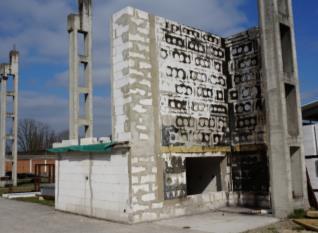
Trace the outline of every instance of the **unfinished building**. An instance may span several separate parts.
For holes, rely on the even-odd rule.
[[[58,148],[59,158],[57,164],[56,209],[112,220],[134,223],[197,213],[229,205],[271,208],[276,217],[285,217],[296,208],[307,208],[307,195],[303,153],[299,93],[291,1],[283,0],[259,0],[260,26],[227,38],[222,37],[187,26],[128,7],[112,15],[112,103],[113,143],[104,144],[96,151],[96,145]]]
[[[11,178],[13,186],[17,186],[17,149],[18,114],[18,97],[19,75],[19,52],[14,49],[9,53],[9,64],[0,64],[0,72],[1,94],[0,103],[1,101],[0,116],[0,178],[5,178],[6,172],[5,170],[6,158],[7,153],[11,153],[13,161],[12,162],[12,176]],[[4,186],[8,181],[6,180],[0,180],[0,186]],[[8,103],[10,104],[8,107]]]
[[[93,138],[93,106],[92,62],[92,7],[91,0],[78,0],[78,6],[79,10],[78,14],[70,14],[68,17],[69,49],[69,139],[74,140],[73,144],[77,144],[78,139],[81,135],[87,138]]]

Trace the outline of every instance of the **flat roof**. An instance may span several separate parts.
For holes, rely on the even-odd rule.
[[[109,142],[111,143],[105,143],[89,145],[68,146],[66,147],[56,148],[48,149],[49,152],[54,153],[58,153],[75,152],[88,152],[88,153],[92,152],[99,153],[106,152],[110,152],[112,147],[115,143]]]

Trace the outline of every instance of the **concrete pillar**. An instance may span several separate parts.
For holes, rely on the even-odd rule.
[[[260,23],[263,66],[264,93],[266,101],[267,127],[267,139],[271,187],[271,196],[273,212],[276,217],[285,217],[296,208],[304,208],[308,207],[306,182],[303,152],[301,122],[301,114],[297,64],[294,31],[293,17],[291,0],[259,0]]]
[[[5,69],[8,67],[4,63],[1,67],[1,100],[0,119],[0,177],[1,177],[5,176],[6,152],[6,111],[7,103],[6,105],[7,100],[6,96],[7,90],[7,78],[2,74],[5,74]],[[0,181],[0,186],[2,185]]]
[[[13,49],[10,53],[10,58],[11,72],[13,76],[13,93],[7,93],[8,96],[12,96],[13,100],[13,112],[11,116],[13,121],[12,122],[12,156],[13,160],[12,173],[12,177],[13,185],[16,186],[17,184],[17,165],[18,143],[18,109],[19,103],[18,105],[19,95],[19,52]]]
[[[14,186],[18,185],[17,184],[17,155],[18,151],[17,147],[18,131],[18,111],[19,71],[19,52],[14,49],[10,52],[9,61],[10,59],[10,64],[1,64],[1,99],[0,122],[0,176],[5,176],[5,168],[6,146],[7,140],[12,140],[12,146],[11,150],[13,162],[12,167],[12,181]],[[8,97],[11,97],[13,101],[13,112],[9,113],[7,111],[7,101]],[[7,128],[8,118],[12,118],[12,135],[7,134]],[[13,90],[7,91],[7,82],[9,78],[13,78]]]
[[[92,0],[78,0],[79,14],[70,14],[68,17],[68,29],[70,41],[69,42],[69,116],[69,139],[79,139],[79,128],[84,126],[85,132],[85,137],[93,137],[93,100],[92,67]],[[83,36],[84,54],[79,54],[79,45],[78,36]],[[84,84],[81,85],[79,81],[80,76],[80,72],[83,72],[84,80]],[[84,100],[84,103],[79,102],[81,96]],[[85,114],[81,115],[81,106]],[[84,68],[81,70],[81,66]],[[85,104],[82,107],[81,104]]]

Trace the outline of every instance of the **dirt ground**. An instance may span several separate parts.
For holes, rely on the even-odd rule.
[[[301,226],[295,223],[291,220],[285,220],[277,223],[253,230],[251,230],[244,233],[310,233],[314,231],[308,231],[306,230]]]

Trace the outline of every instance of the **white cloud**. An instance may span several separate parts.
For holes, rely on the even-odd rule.
[[[26,118],[30,118],[38,120],[47,123],[52,126],[54,130],[58,131],[62,131],[68,128],[68,100],[65,98],[53,95],[48,95],[44,93],[32,92],[22,92],[20,95],[20,107],[19,109],[20,113],[19,115],[20,119]],[[103,136],[111,134],[111,111],[108,111],[111,107],[110,99],[106,97],[100,96],[94,96],[94,131],[96,136]]]
[[[69,72],[65,70],[68,60],[68,35],[66,29],[67,15],[78,10],[74,7],[77,0],[0,0],[0,61],[7,61],[8,51],[15,43],[21,54],[21,61],[27,69],[31,64],[43,69],[51,69],[52,64],[61,67],[51,78],[43,80],[50,86],[60,88],[62,94],[66,96],[68,81],[67,76]],[[94,87],[107,90],[110,79],[110,46],[109,28],[111,15],[122,8],[130,5],[166,18],[222,35],[240,31],[247,21],[246,16],[238,9],[249,0],[162,0],[158,1],[144,0],[94,0],[93,37],[93,49]],[[54,93],[46,93],[48,88],[36,92],[32,91],[32,85],[27,81],[29,77],[21,77],[21,87],[26,88],[21,90],[20,109],[21,117],[30,117],[51,124],[54,128],[62,130],[68,127],[68,105],[67,100]],[[104,135],[110,133],[111,125],[110,120],[111,104],[108,96],[96,96],[94,100],[95,128],[97,135]],[[29,71],[24,73],[28,75]]]

